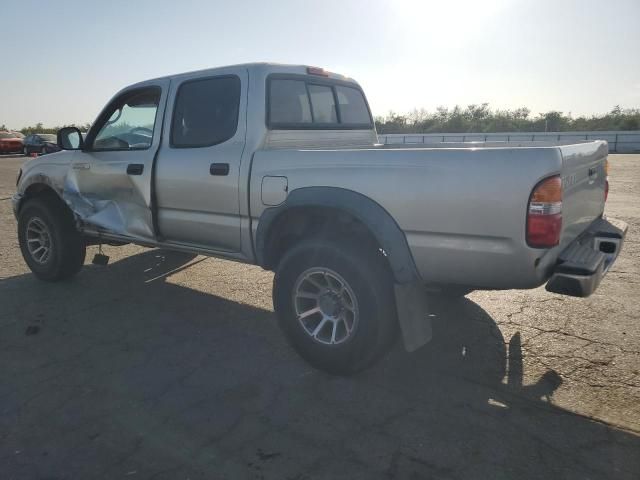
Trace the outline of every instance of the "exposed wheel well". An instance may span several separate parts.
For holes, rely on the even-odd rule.
[[[27,201],[33,198],[40,197],[45,197],[51,201],[51,202],[55,202],[62,206],[71,213],[70,210],[66,204],[55,191],[52,187],[46,184],[42,183],[34,183],[25,189],[24,195],[20,203],[19,208],[20,210],[25,205]]]
[[[264,260],[264,267],[268,269],[276,269],[281,259],[288,249],[302,240],[313,237],[320,237],[340,241],[346,241],[357,244],[360,248],[367,249],[380,255],[386,267],[390,268],[384,251],[368,227],[355,217],[340,209],[328,207],[295,207],[284,212],[278,216],[270,227],[265,243]]]

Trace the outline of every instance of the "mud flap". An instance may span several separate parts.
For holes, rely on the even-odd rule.
[[[429,342],[432,338],[432,322],[429,316],[428,303],[424,285],[416,282],[405,284],[396,284],[394,287],[398,319],[402,333],[403,340],[405,348],[408,352],[414,351]]]

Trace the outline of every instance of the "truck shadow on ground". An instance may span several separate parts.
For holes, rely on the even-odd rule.
[[[0,469],[10,478],[118,478],[128,474],[140,478],[300,478],[637,478],[640,474],[640,437],[556,407],[547,402],[562,380],[551,370],[532,385],[522,385],[523,365],[518,334],[505,342],[495,321],[476,303],[466,299],[434,307],[434,341],[410,355],[399,345],[373,369],[351,378],[332,377],[311,369],[290,350],[277,328],[273,313],[165,281],[168,275],[194,264],[194,255],[150,250],[103,267],[87,267],[75,280],[62,284],[44,284],[27,275],[0,281],[0,298],[7,309],[0,316]]]

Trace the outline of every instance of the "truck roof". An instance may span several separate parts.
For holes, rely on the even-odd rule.
[[[350,82],[357,84],[355,80],[344,75],[323,70],[323,68],[306,65],[285,64],[265,62],[253,62],[247,63],[214,67],[198,70],[163,76],[138,82],[130,86],[140,85],[157,80],[169,79],[170,80],[179,80],[183,78],[192,76],[195,74],[202,74],[209,73],[213,75],[227,71],[230,69],[246,69],[252,74],[266,76],[272,73],[283,73],[309,75],[308,69],[316,69],[322,71],[325,78],[333,79]]]

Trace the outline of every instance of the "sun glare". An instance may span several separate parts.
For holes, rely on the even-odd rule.
[[[509,4],[504,0],[495,0],[483,2],[474,0],[429,1],[421,0],[396,0],[391,8],[394,27],[402,32],[406,39],[415,45],[416,41],[421,42],[437,40],[446,41],[449,46],[464,44],[469,37],[482,29],[486,28],[486,21],[497,14]]]

